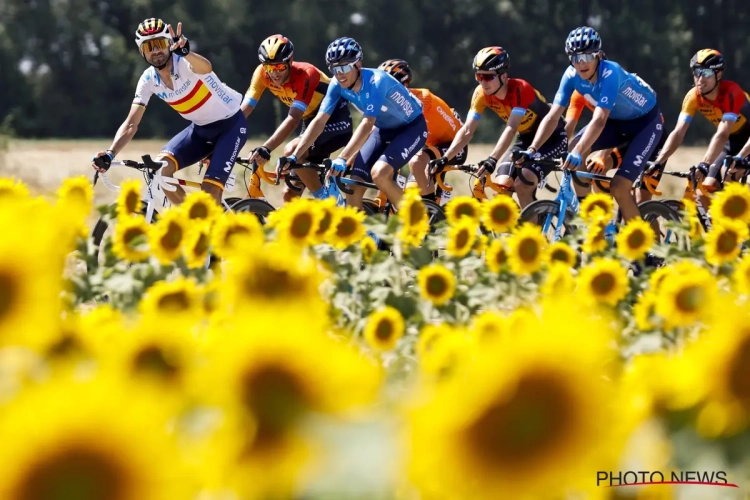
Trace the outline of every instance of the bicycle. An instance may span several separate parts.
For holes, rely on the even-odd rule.
[[[141,162],[130,160],[112,161],[106,172],[102,173],[96,171],[93,178],[93,183],[95,187],[99,179],[110,191],[119,192],[122,188],[108,180],[107,173],[113,167],[125,166],[142,172],[146,185],[146,194],[141,199],[141,213],[149,224],[155,222],[159,216],[157,209],[157,199],[154,195],[154,191],[176,191],[176,185],[200,189],[202,183],[193,181],[162,176],[158,171],[168,163],[164,161],[154,161],[150,155],[142,155]],[[102,216],[96,222],[91,234],[94,246],[94,262],[98,261],[98,256],[101,243],[109,226],[109,217]],[[228,197],[221,200],[224,211],[231,210],[233,205],[240,201],[240,197]],[[160,208],[165,210],[171,206],[171,201],[163,194]],[[234,186],[235,176],[232,172],[225,186],[227,191]],[[117,204],[111,204],[109,213],[115,213]]]
[[[549,231],[550,227],[554,227],[554,234],[549,238],[551,242],[558,241],[562,236],[562,230],[565,229],[566,233],[571,231],[572,227],[570,223],[578,213],[579,207],[578,198],[572,186],[572,181],[584,188],[590,188],[591,183],[586,183],[581,179],[587,179],[595,183],[603,190],[607,190],[612,178],[608,176],[562,168],[563,161],[559,159],[535,159],[523,161],[523,164],[532,163],[549,167],[554,171],[563,173],[557,197],[553,200],[535,200],[522,210],[519,218],[521,222],[531,222],[541,226],[545,234]],[[674,210],[659,201],[649,200],[638,205],[642,218],[648,222],[653,222],[660,218],[672,221],[680,221],[680,216]],[[615,217],[609,221],[604,235],[612,241],[617,230],[617,226],[622,220],[622,215],[618,207]],[[553,217],[557,220],[557,224],[553,226]]]

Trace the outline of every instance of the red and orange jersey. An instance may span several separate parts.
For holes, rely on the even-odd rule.
[[[523,119],[518,128],[518,133],[523,134],[531,133],[535,131],[540,121],[548,112],[550,108],[544,97],[527,82],[521,79],[510,78],[507,83],[508,89],[505,99],[501,99],[493,95],[486,95],[482,89],[481,85],[478,85],[473,94],[469,116],[478,121],[484,111],[488,107],[501,117],[506,123],[511,115],[522,115]]]
[[[692,120],[696,112],[699,112],[715,125],[718,126],[721,121],[726,120],[735,122],[730,133],[737,133],[750,119],[750,97],[736,82],[721,80],[719,84],[719,93],[716,99],[712,101],[706,98],[694,87],[685,96],[680,115],[680,119],[688,123]]]
[[[422,102],[422,111],[427,123],[428,135],[426,143],[427,146],[434,146],[451,142],[462,125],[459,119],[454,115],[454,111],[448,106],[446,102],[427,89],[419,89],[409,88],[410,92],[418,99]]]
[[[287,106],[297,108],[303,111],[303,118],[309,118],[315,115],[321,102],[327,91],[330,78],[311,64],[302,62],[292,62],[290,74],[287,82],[280,86],[273,83],[262,65],[258,66],[254,72],[250,85],[245,95],[245,104],[255,107],[266,88]]]
[[[566,113],[565,120],[579,120],[584,108],[588,109],[593,112],[595,108],[596,104],[589,101],[581,94],[576,89],[572,95]]]

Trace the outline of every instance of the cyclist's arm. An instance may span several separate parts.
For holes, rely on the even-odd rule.
[[[194,52],[190,52],[184,57],[191,67],[192,71],[197,74],[206,74],[211,73],[212,69],[212,64],[204,57]]]
[[[375,125],[376,118],[372,116],[365,116],[360,123],[349,142],[338,156],[348,161],[351,158],[357,154],[368,139]]]
[[[253,73],[250,84],[245,94],[241,109],[246,118],[249,117],[266,88],[262,73],[264,70],[262,65],[258,65]]]
[[[556,127],[565,109],[564,105],[552,104],[548,113],[542,120],[537,130],[533,141],[530,147],[537,151],[541,148],[544,143],[549,139]]]
[[[716,132],[712,138],[707,151],[703,159],[704,162],[710,165],[715,161],[722,151],[730,136],[731,130],[734,125],[735,120],[723,119],[719,124]]]
[[[145,112],[145,107],[138,105],[132,105],[128,116],[118,129],[114,139],[109,149],[113,152],[115,156],[130,142],[135,135],[142,118]]]
[[[518,113],[516,110],[521,108],[514,108],[510,115],[507,123],[493,151],[490,156],[496,160],[499,160],[505,152],[510,146],[517,132],[517,130],[525,115],[526,109],[521,109]]]
[[[461,152],[464,148],[471,140],[478,126],[479,122],[470,114],[466,122],[459,130],[453,140],[448,150],[446,151],[445,156],[448,160],[452,160],[457,154]]]
[[[265,147],[270,151],[274,150],[286,140],[298,126],[302,118],[304,112],[301,108],[292,107],[289,112],[286,118],[273,134],[263,145]]]
[[[690,125],[690,121],[686,119],[681,115],[673,131],[669,135],[662,149],[654,162],[660,164],[664,164],[674,153],[681,145],[688,129]]]
[[[597,106],[594,111],[591,122],[587,125],[586,129],[578,144],[574,147],[573,151],[582,154],[588,151],[601,134],[605,126],[611,110]]]
[[[571,141],[575,134],[576,129],[578,121],[578,118],[566,118],[565,125],[564,129],[569,142]]]

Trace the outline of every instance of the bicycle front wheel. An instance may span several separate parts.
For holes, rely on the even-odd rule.
[[[261,224],[265,225],[268,217],[275,209],[271,204],[263,200],[252,198],[246,198],[248,199],[241,200],[231,207],[233,211],[237,213],[242,212],[249,212],[255,214]]]
[[[529,222],[542,227],[548,240],[555,241],[555,232],[559,224],[563,225],[561,232],[561,236],[572,231],[574,227],[568,223],[574,218],[574,214],[568,209],[564,217],[564,221],[559,221],[560,206],[559,202],[551,200],[536,200],[525,207],[520,214],[520,222]]]

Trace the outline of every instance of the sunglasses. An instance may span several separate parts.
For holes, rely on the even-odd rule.
[[[167,49],[170,45],[169,41],[165,38],[154,39],[145,41],[141,46],[141,51],[149,53],[153,51],[159,51]]]
[[[594,53],[590,53],[574,54],[570,56],[570,60],[572,64],[589,63],[593,61],[597,58],[598,52]]]
[[[715,76],[716,72],[712,69],[706,68],[694,68],[693,71],[695,77],[699,77],[708,78]]]
[[[475,79],[479,82],[491,82],[495,80],[498,76],[497,74],[493,73],[490,74],[486,73],[475,73]]]
[[[356,63],[352,63],[350,64],[343,65],[337,66],[329,66],[329,70],[330,70],[332,74],[336,75],[341,74],[346,74],[352,71],[355,67]]]
[[[269,73],[274,72],[281,72],[285,71],[288,67],[289,66],[285,63],[281,63],[277,64],[264,64],[264,67],[265,71]]]

